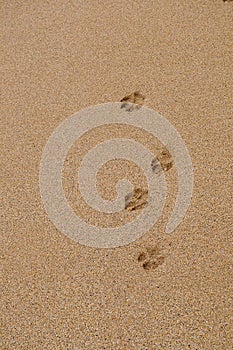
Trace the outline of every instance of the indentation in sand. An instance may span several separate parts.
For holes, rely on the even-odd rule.
[[[144,208],[147,203],[148,195],[148,190],[144,190],[139,188],[137,188],[132,192],[125,196],[125,209],[131,211]]]
[[[146,270],[152,270],[157,268],[164,263],[165,259],[160,250],[159,246],[154,246],[156,247],[147,247],[146,250],[141,252],[138,256],[138,262],[141,263],[142,263],[142,267]]]
[[[151,163],[151,167],[153,172],[157,172],[159,168],[159,163],[164,171],[167,171],[171,169],[173,165],[173,160],[171,155],[168,150],[164,147],[161,151],[156,158],[153,159]]]
[[[120,102],[122,102],[121,108],[124,108],[126,111],[131,112],[135,110],[140,109],[144,102],[145,96],[140,93],[140,91],[137,91],[133,93],[122,98]]]

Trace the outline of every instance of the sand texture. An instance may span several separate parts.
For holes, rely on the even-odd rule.
[[[232,214],[231,210],[233,169],[232,164],[232,134],[233,118],[231,103],[233,87],[232,68],[232,35],[233,2],[220,0],[144,0],[140,1],[52,0],[1,0],[1,7],[1,131],[1,311],[2,327],[0,348],[4,350],[184,350],[231,350],[233,341],[232,330]],[[119,101],[130,117],[136,109],[138,114],[146,106],[158,112],[169,120],[183,138],[192,160],[194,176],[194,186],[191,205],[180,225],[170,234],[165,234],[165,227],[175,202],[177,193],[177,177],[176,166],[171,155],[160,142],[144,131],[130,126],[110,125],[95,128],[74,143],[67,156],[62,179],[67,200],[75,213],[94,226],[114,227],[133,219],[146,208],[149,196],[145,175],[137,165],[123,159],[111,160],[100,169],[97,178],[97,190],[104,199],[113,200],[116,194],[116,183],[126,176],[138,191],[144,191],[142,195],[128,194],[126,209],[114,214],[104,213],[89,207],[80,194],[76,177],[83,156],[98,143],[113,137],[129,137],[148,147],[154,156],[149,166],[156,176],[159,160],[167,182],[168,191],[163,212],[154,226],[140,238],[130,244],[110,249],[98,249],[79,244],[60,232],[50,220],[44,208],[39,189],[39,169],[43,150],[49,137],[57,126],[76,112],[93,105]]]

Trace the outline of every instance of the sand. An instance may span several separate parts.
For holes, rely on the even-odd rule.
[[[232,189],[232,112],[230,108],[232,93],[232,27],[233,3],[220,0],[208,0],[104,1],[52,1],[48,0],[28,1],[1,1],[1,117],[1,152],[2,314],[2,350],[48,349],[97,350],[108,349],[156,349],[229,350],[232,345],[232,332],[230,324],[232,315],[232,216],[231,211]],[[138,90],[145,96],[144,104],[160,113],[169,120],[182,136],[191,156],[194,172],[194,188],[191,206],[182,222],[172,234],[166,234],[164,230],[174,203],[177,187],[175,165],[166,172],[169,194],[163,213],[155,225],[139,239],[128,245],[112,249],[99,249],[81,245],[62,234],[49,219],[40,196],[39,185],[39,168],[43,149],[51,133],[65,119],[84,108],[101,103],[118,101]],[[68,158],[78,149],[76,163],[69,162],[63,176],[65,190],[77,213],[94,224],[116,226],[120,217],[94,212],[82,202],[73,186],[73,175],[85,149],[112,135],[111,127],[104,127],[102,131],[95,130],[74,145]],[[145,186],[145,178],[137,168],[118,160],[106,165],[98,175],[98,187],[102,197],[114,199],[116,178],[128,174],[137,188]],[[125,134],[145,143],[154,151],[161,146],[139,131],[128,127],[113,131],[120,136]],[[127,212],[120,219],[127,220],[129,215],[137,215],[137,211]]]

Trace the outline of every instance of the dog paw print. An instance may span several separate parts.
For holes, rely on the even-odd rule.
[[[168,150],[164,147],[161,151],[157,156],[157,157],[153,159],[151,163],[151,167],[153,172],[157,172],[159,168],[159,164],[160,164],[163,170],[166,171],[170,170],[172,168],[173,164],[173,160],[171,155]]]
[[[146,251],[141,252],[138,257],[138,262],[141,263],[142,263],[142,267],[146,270],[152,270],[157,268],[164,263],[165,257],[162,255],[158,246],[152,248],[150,247],[146,248]]]
[[[122,102],[121,108],[124,108],[126,111],[131,112],[140,108],[143,104],[145,97],[138,91],[135,92],[122,98],[120,102]]]
[[[147,203],[148,197],[148,190],[144,190],[139,188],[137,188],[132,192],[125,196],[125,209],[127,209],[129,211],[133,211],[135,210],[144,208]]]

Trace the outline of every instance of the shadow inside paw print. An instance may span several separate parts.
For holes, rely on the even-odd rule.
[[[146,270],[149,270],[156,269],[156,268],[164,263],[165,257],[162,255],[158,246],[154,247],[148,247],[147,246],[146,251],[141,252],[138,257],[138,262],[142,263],[142,267]]]
[[[120,102],[122,102],[121,108],[124,108],[127,112],[131,112],[134,110],[140,109],[143,104],[145,97],[138,91],[135,92],[122,98]]]

